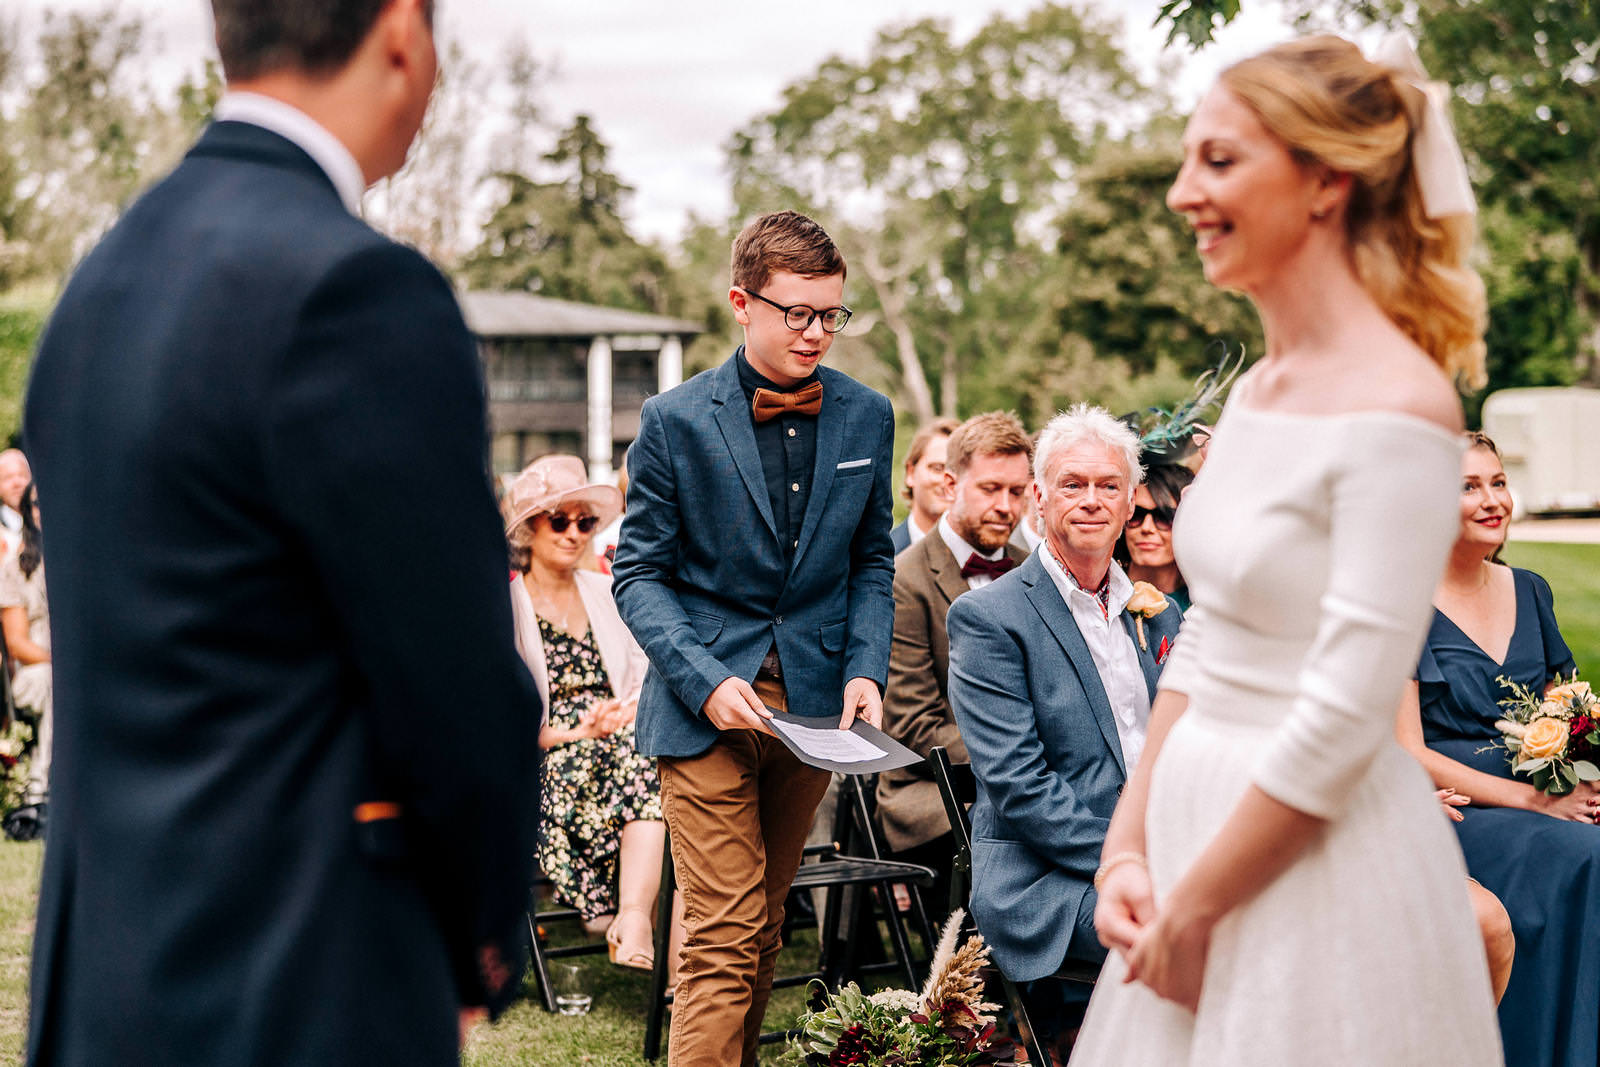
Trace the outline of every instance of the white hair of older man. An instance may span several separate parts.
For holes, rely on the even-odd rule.
[[[1041,433],[1034,455],[1034,473],[1036,481],[1043,487],[1048,487],[1047,473],[1054,458],[1081,443],[1096,442],[1103,444],[1122,459],[1130,485],[1134,487],[1143,481],[1144,472],[1139,462],[1140,450],[1139,437],[1128,425],[1113,416],[1104,408],[1081,402],[1053,417]]]

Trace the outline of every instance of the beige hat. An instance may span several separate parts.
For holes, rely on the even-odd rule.
[[[566,503],[580,500],[587,503],[599,519],[599,528],[609,525],[623,510],[623,495],[613,486],[589,482],[584,464],[579,457],[567,454],[552,454],[540,458],[524,469],[511,484],[504,497],[503,508],[508,533],[537,514],[554,511]]]

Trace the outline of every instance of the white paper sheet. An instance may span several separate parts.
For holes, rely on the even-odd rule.
[[[816,729],[793,725],[774,718],[768,724],[779,731],[805,753],[815,758],[840,763],[858,763],[884,758],[887,752],[853,732],[839,729]]]

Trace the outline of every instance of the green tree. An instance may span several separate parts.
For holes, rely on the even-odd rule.
[[[0,301],[0,446],[16,445],[20,433],[22,401],[32,357],[46,316],[46,302],[35,296],[27,298],[13,297]]]
[[[1015,20],[998,15],[966,41],[953,40],[947,24],[929,19],[880,32],[864,61],[829,58],[814,74],[786,88],[779,109],[759,117],[735,135],[728,151],[741,216],[788,205],[818,216],[839,243],[851,267],[850,295],[859,317],[841,348],[881,363],[886,381],[920,419],[959,410],[962,376],[982,377],[1010,356],[1039,309],[1032,289],[1054,266],[1048,227],[1070,199],[1075,172],[1106,134],[1109,117],[1134,127],[1164,103],[1130,71],[1108,25],[1069,7],[1049,4]]]
[[[1017,345],[998,373],[987,375],[979,406],[1013,403],[1035,425],[1072,400],[1093,399],[1119,412],[1172,403],[1188,393],[1195,377],[1219,360],[1221,346],[1259,356],[1263,347],[1258,318],[1245,299],[1219,290],[1204,279],[1189,225],[1163,202],[1181,161],[1177,123],[1162,117],[1133,139],[1104,143],[1092,162],[1079,172],[1077,193],[1059,221],[1058,253],[1053,270],[1039,282],[1041,300],[1048,312],[1037,319],[1025,344]]]
[[[1301,25],[1336,29],[1376,22],[1416,27],[1421,57],[1430,74],[1453,87],[1452,116],[1468,160],[1479,204],[1485,256],[1480,265],[1489,295],[1489,391],[1512,386],[1600,382],[1600,57],[1600,10],[1589,0],[1340,0],[1329,13],[1322,5],[1306,4]],[[1469,415],[1475,416],[1483,394],[1469,399]]]
[[[735,220],[711,221],[692,216],[676,249],[676,267],[684,287],[686,304],[682,312],[684,317],[704,325],[706,330],[690,344],[684,355],[686,372],[696,372],[720,364],[742,340],[742,331],[733,318],[727,296],[730,285],[730,248],[740,226]]]
[[[1155,22],[1156,27],[1166,22],[1169,30],[1167,41],[1169,46],[1181,37],[1193,48],[1200,48],[1211,41],[1215,33],[1238,15],[1241,7],[1240,0],[1163,0]]]
[[[552,179],[543,181],[513,171],[496,175],[505,192],[484,227],[481,242],[462,266],[462,277],[477,287],[524,289],[552,297],[660,313],[681,314],[685,301],[681,286],[664,252],[631,236],[621,213],[630,188],[608,169],[608,149],[586,115],[578,115],[542,159]]]
[[[25,81],[26,101],[9,127],[22,172],[12,186],[19,193],[27,215],[23,234],[34,271],[60,275],[113,222],[120,207],[146,182],[146,163],[166,146],[155,139],[148,90],[132,72],[146,36],[141,15],[122,15],[110,9],[95,13],[47,14],[37,44],[39,75]]]
[[[468,251],[474,221],[469,198],[476,184],[472,143],[490,81],[482,66],[470,58],[459,41],[452,39],[443,44],[439,80],[419,134],[401,171],[375,185],[368,193],[363,207],[370,222],[397,239],[411,244],[446,269],[454,268]]]

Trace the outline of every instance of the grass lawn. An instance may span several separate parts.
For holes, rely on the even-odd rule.
[[[595,1005],[587,1016],[567,1017],[545,1013],[529,985],[529,997],[520,1002],[494,1026],[480,1026],[470,1038],[462,1056],[465,1067],[531,1067],[557,1064],[602,1067],[649,1067],[641,1052],[648,1006],[649,974],[613,967],[603,955],[565,959],[586,968]],[[794,988],[775,991],[768,1009],[766,1026],[770,1029],[788,1028],[804,1008],[804,989]],[[778,974],[799,973],[815,965],[816,934],[808,932],[798,935],[780,958]],[[761,1053],[762,1064],[778,1064],[785,1053],[785,1045],[765,1045]],[[551,931],[556,943],[570,943],[570,939]],[[664,1040],[658,1067],[666,1067]]]
[[[13,843],[0,839],[0,1063],[20,1063],[26,1034],[28,1002],[28,976],[34,918],[43,848],[39,843]]]
[[[1548,581],[1554,593],[1556,615],[1563,636],[1570,647],[1582,676],[1592,681],[1600,682],[1600,545],[1513,542],[1506,547],[1505,558],[1510,564],[1537,572]]]
[[[642,1043],[648,996],[648,974],[611,967],[602,955],[576,959],[589,975],[595,1008],[586,1016],[575,1018],[546,1014],[533,999],[524,999],[494,1027],[482,1026],[469,1038],[463,1060],[467,1067],[541,1067],[553,1064],[605,1067],[645,1067]],[[42,846],[0,841],[0,1063],[19,1063],[26,1031],[28,966]],[[1507,548],[1507,561],[1543,575],[1555,590],[1557,618],[1582,672],[1588,677],[1600,677],[1600,546],[1516,542]],[[769,1028],[788,1027],[803,1009],[804,990],[790,989],[775,993],[766,1019]],[[798,937],[780,962],[779,973],[795,973],[810,966],[815,956],[815,937]],[[774,1065],[784,1056],[782,1046],[764,1046],[762,1061]]]
[[[602,1067],[646,1067],[642,1045],[648,995],[648,973],[616,969],[601,955],[575,959],[588,973],[595,1006],[587,1016],[572,1018],[545,1013],[533,998],[521,1001],[494,1026],[480,1026],[469,1039],[462,1061],[469,1067],[546,1067],[557,1064]],[[0,1064],[20,1063],[26,1034],[28,971],[42,850],[39,843],[17,843],[0,840]],[[788,1027],[803,1009],[804,990],[797,988],[775,992],[767,1015],[769,1028]],[[816,935],[800,935],[780,960],[778,973],[797,973],[812,966],[815,958]],[[778,1063],[785,1046],[763,1046],[762,1063]]]

